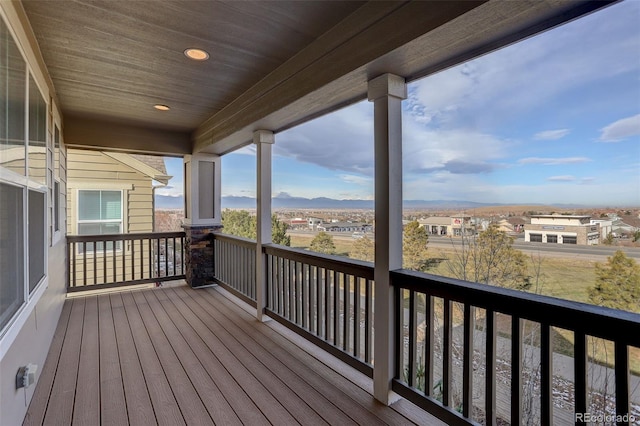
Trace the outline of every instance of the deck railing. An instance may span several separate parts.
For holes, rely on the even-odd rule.
[[[214,263],[215,277],[216,281],[237,296],[254,307],[256,306],[256,241],[244,238],[228,235],[216,233],[214,237]]]
[[[395,296],[396,314],[392,325],[396,336],[396,375],[392,384],[393,390],[449,424],[587,424],[590,415],[601,414],[624,424],[633,418],[640,419],[640,379],[637,375],[640,341],[640,315],[507,289],[403,270],[390,273]],[[374,267],[369,263],[270,244],[263,247],[267,291],[266,314],[369,376],[373,374],[373,327]],[[216,234],[216,278],[255,306],[255,241]],[[593,352],[597,338],[605,356]],[[630,372],[633,358],[635,372]]]
[[[373,317],[373,276],[374,272],[372,264],[353,260],[274,245],[264,246],[266,258],[267,293],[268,297],[266,311],[268,315],[371,377],[373,373],[372,367]]]
[[[181,279],[185,278],[184,256],[185,232],[165,232],[163,233],[146,233],[67,236],[68,280],[67,292],[72,292],[116,287]]]
[[[397,374],[393,384],[393,390],[450,424],[474,424],[473,420],[488,425],[498,424],[499,418],[512,424],[537,424],[546,425],[564,423],[586,424],[589,417],[597,412],[609,417],[604,423],[629,424],[630,418],[640,422],[640,377],[630,375],[630,351],[640,356],[640,315],[555,298],[402,270],[390,273],[396,296],[396,350]],[[615,352],[607,366],[592,351],[595,338],[605,340],[604,349]],[[564,341],[565,347],[554,348],[554,341]],[[633,392],[635,403],[629,400]]]

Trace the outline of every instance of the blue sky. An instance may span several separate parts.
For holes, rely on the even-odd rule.
[[[604,10],[509,47],[409,84],[409,97],[403,104],[403,199],[468,201],[525,204],[529,203],[640,206],[640,0],[628,0]],[[273,193],[280,196],[325,197],[340,199],[373,199],[373,104],[364,101],[276,135],[273,164]],[[250,146],[222,158],[222,195],[255,196],[255,150]],[[176,195],[181,191],[182,159],[167,160],[168,173],[177,177],[159,194]]]

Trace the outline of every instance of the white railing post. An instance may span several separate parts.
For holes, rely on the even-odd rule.
[[[374,102],[375,187],[375,292],[374,307],[375,311],[374,324],[375,333],[374,344],[374,397],[384,404],[389,404],[389,398],[395,365],[395,322],[393,289],[390,284],[390,276],[389,272],[402,267],[402,128],[401,103],[407,96],[405,78],[390,74],[384,74],[368,82],[368,100]]]
[[[274,142],[274,135],[272,131],[264,130],[256,130],[253,135],[253,141],[256,145],[257,149],[257,222],[256,267],[256,295],[257,309],[256,316],[259,321],[265,321],[264,310],[267,305],[267,278],[265,274],[265,258],[262,252],[263,245],[272,242],[271,209],[272,183],[272,146]]]

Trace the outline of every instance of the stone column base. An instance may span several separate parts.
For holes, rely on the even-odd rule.
[[[216,226],[210,225],[183,225],[186,234],[185,243],[185,272],[187,284],[194,288],[208,286],[215,283],[214,274],[214,244],[213,233],[222,229],[221,225]]]

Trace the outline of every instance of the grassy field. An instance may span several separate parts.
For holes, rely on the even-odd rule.
[[[574,301],[588,302],[588,290],[595,282],[595,276],[594,267],[596,262],[592,260],[568,259],[546,257],[542,259],[540,283],[540,293],[546,295]],[[313,236],[291,236],[291,247],[307,249],[311,242]],[[337,254],[348,257],[353,241],[334,239]],[[447,276],[448,272],[446,264],[443,262],[428,272],[433,274]],[[433,253],[433,257],[444,258],[451,254],[445,250],[438,250]],[[529,267],[531,268],[531,258]]]

